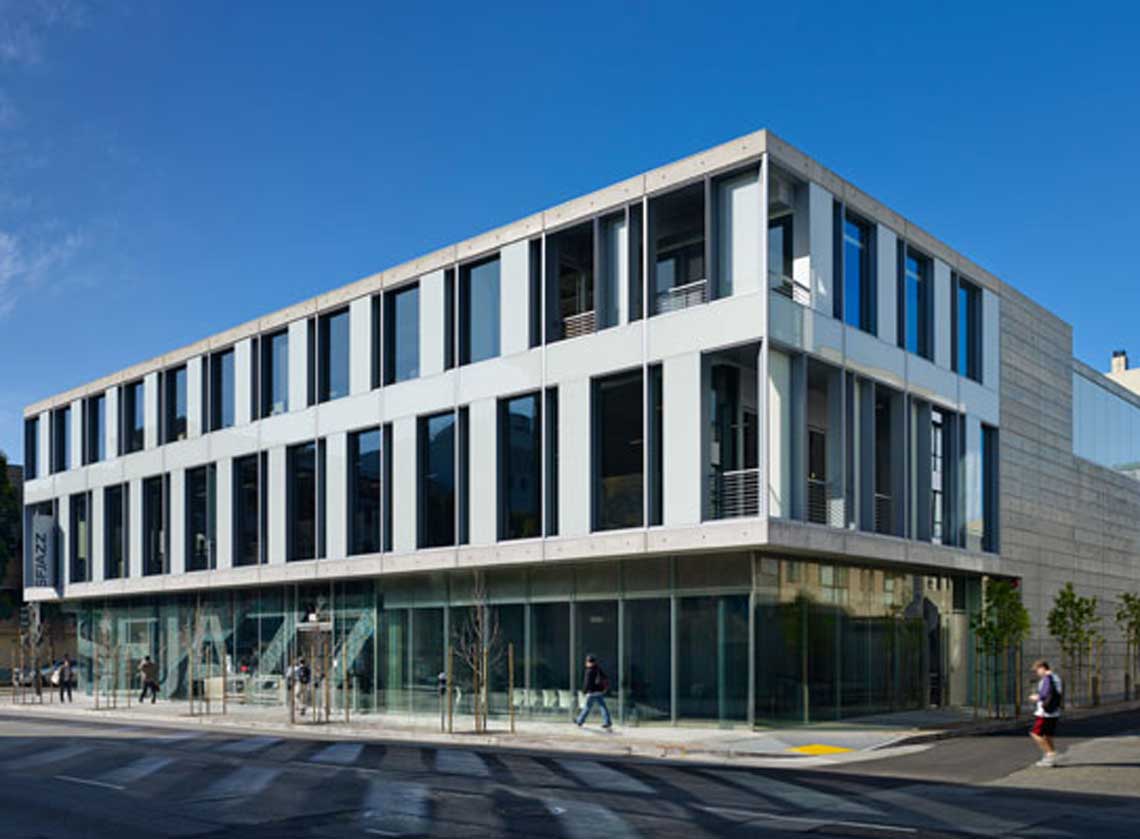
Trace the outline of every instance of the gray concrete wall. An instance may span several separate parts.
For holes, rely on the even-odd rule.
[[[1026,660],[1042,655],[1059,662],[1060,650],[1049,635],[1046,622],[1056,594],[1070,580],[1081,595],[1097,595],[1106,643],[1103,693],[1107,697],[1123,694],[1124,643],[1113,618],[1121,591],[1140,592],[1140,482],[1072,455],[1072,331],[1069,325],[1020,294],[1006,292],[1001,305],[1001,438],[1000,442],[1001,550],[1003,570],[1022,578],[1023,596],[1033,621],[1032,638],[1025,648]]]

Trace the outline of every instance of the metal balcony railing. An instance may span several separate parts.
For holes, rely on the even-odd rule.
[[[701,279],[694,282],[671,288],[656,295],[656,310],[658,314],[680,310],[708,302],[708,284],[706,279]]]
[[[809,522],[817,524],[829,524],[828,509],[828,486],[826,481],[808,478],[807,491],[807,518]]]
[[[731,518],[759,515],[759,468],[726,471],[715,477],[712,483],[713,502],[712,507],[717,518]]]
[[[876,533],[889,535],[894,532],[893,509],[893,498],[889,495],[875,492],[874,501],[874,524]]]
[[[785,275],[771,272],[769,276],[770,287],[775,291],[802,305],[811,305],[811,291],[809,286]]]
[[[594,333],[596,329],[596,315],[595,310],[590,310],[563,318],[563,338],[572,338]]]

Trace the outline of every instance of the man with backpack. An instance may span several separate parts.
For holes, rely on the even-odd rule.
[[[139,666],[138,671],[142,684],[142,692],[139,699],[140,704],[144,702],[149,692],[151,699],[151,703],[154,704],[158,693],[157,666],[149,655],[145,655]]]
[[[576,724],[581,728],[593,707],[598,706],[603,716],[603,729],[608,731],[612,729],[612,720],[605,702],[605,695],[609,688],[609,681],[594,655],[587,655],[585,662],[585,671],[582,691],[586,697],[585,703],[576,720]]]
[[[1030,736],[1042,751],[1043,756],[1035,765],[1039,767],[1056,767],[1057,756],[1054,743],[1054,736],[1063,705],[1063,689],[1059,676],[1052,672],[1047,661],[1038,659],[1032,666],[1040,681],[1036,692],[1030,694],[1029,700],[1036,703],[1034,724],[1030,732]]]

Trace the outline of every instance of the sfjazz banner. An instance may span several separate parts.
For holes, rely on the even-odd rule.
[[[55,540],[56,534],[54,517],[49,515],[34,514],[32,518],[32,530],[30,548],[30,565],[28,579],[25,585],[29,587],[45,587],[56,588],[55,550]]]

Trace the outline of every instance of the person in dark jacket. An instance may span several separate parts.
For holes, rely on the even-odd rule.
[[[73,665],[69,656],[65,654],[62,661],[59,666],[58,671],[60,698],[62,704],[65,700],[65,695],[68,702],[73,702],[72,692],[73,676]]]
[[[612,719],[605,702],[605,694],[609,688],[608,678],[600,666],[595,656],[587,655],[585,662],[585,670],[582,691],[586,697],[585,703],[576,720],[576,724],[581,728],[592,709],[596,706],[600,708],[603,718],[603,729],[608,730],[612,729]]]
[[[156,700],[158,691],[157,672],[157,667],[148,654],[143,659],[139,666],[138,671],[143,683],[142,692],[139,699],[140,703],[144,702],[149,691],[151,695],[151,701],[153,705]]]

